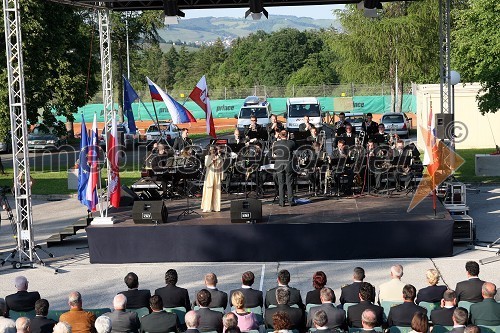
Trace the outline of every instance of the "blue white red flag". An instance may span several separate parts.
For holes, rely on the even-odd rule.
[[[99,178],[98,155],[98,151],[99,147],[97,137],[98,139],[97,132],[98,132],[97,125],[97,116],[95,113],[91,133],[88,150],[88,157],[87,162],[89,166],[89,178],[86,189],[86,200],[89,201],[89,208],[92,212],[96,211],[96,207],[98,202],[97,189]]]
[[[80,151],[79,155],[78,174],[78,200],[90,210],[91,208],[89,201],[86,198],[86,188],[88,183],[89,177],[90,168],[87,160],[88,150],[88,139],[87,130],[83,114],[82,113],[81,134]]]
[[[169,113],[171,114],[172,123],[177,124],[181,123],[196,122],[196,120],[192,114],[182,105],[165,92],[157,85],[148,78],[147,79],[150,90],[151,96],[153,100],[163,101],[165,104]]]

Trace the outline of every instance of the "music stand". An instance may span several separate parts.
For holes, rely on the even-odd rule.
[[[200,217],[202,216],[197,212],[192,209],[190,204],[191,188],[187,185],[189,185],[187,174],[185,174],[183,181],[184,193],[186,197],[186,205],[187,207],[178,215],[177,220],[178,220],[182,217],[190,215],[196,215]],[[178,163],[182,163],[182,167],[185,167],[185,161],[182,161],[178,160]]]

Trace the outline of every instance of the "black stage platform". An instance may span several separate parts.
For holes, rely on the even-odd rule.
[[[166,201],[169,212],[168,223],[159,225],[136,225],[131,218],[131,207],[120,209],[113,214],[118,223],[107,226],[90,226],[86,228],[88,239],[91,263],[187,262],[231,262],[246,261],[255,262],[336,260],[409,257],[419,258],[451,256],[453,247],[453,220],[438,201],[438,218],[434,218],[431,198],[427,198],[410,213],[406,212],[411,198],[407,196],[346,198],[340,199],[312,198],[311,202],[293,207],[281,207],[267,199],[263,200],[263,222],[258,224],[231,224],[229,202],[240,198],[234,195],[229,197],[223,196],[223,210],[219,213],[203,213],[201,217],[192,214],[177,222],[177,216],[186,208],[184,200]],[[191,200],[193,208],[198,208],[200,199]]]

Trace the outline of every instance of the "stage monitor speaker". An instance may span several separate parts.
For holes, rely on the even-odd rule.
[[[230,211],[231,219],[231,223],[258,223],[262,222],[262,201],[255,199],[245,199],[241,200],[237,200],[231,201]]]
[[[163,200],[159,201],[135,201],[133,207],[132,212],[132,216],[134,223],[139,224],[150,224],[167,223],[168,213],[167,207],[165,205]]]
[[[451,215],[454,221],[453,230],[453,241],[456,243],[472,243],[474,239],[474,231],[473,218],[468,215]]]
[[[452,132],[448,133],[446,132],[450,130],[450,126],[452,126],[452,114],[439,113],[435,115],[435,119],[436,137],[440,139],[451,139],[447,136]]]
[[[134,202],[138,200],[139,200],[139,198],[135,192],[123,184],[121,187],[120,200],[120,207],[133,206]]]

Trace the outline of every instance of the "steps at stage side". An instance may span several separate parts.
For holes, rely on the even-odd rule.
[[[66,227],[59,232],[50,236],[46,241],[47,247],[58,246],[56,245],[61,245],[64,240],[65,239],[76,234],[78,230],[85,229],[89,224],[90,226],[91,219],[87,218],[81,218],[75,222],[71,225]]]

